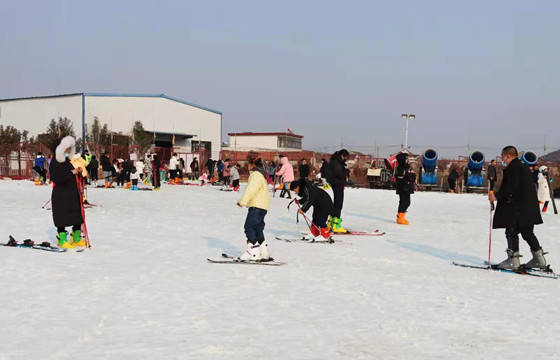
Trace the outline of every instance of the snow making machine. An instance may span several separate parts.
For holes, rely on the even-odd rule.
[[[470,154],[469,159],[464,171],[464,179],[463,177],[465,192],[478,192],[482,193],[487,191],[487,187],[485,185],[485,181],[483,173],[483,170],[485,162],[485,158],[483,153],[479,151],[475,151]]]
[[[529,151],[524,151],[526,152],[522,152],[521,155],[520,160],[524,163],[529,166],[533,166],[537,164],[538,159],[537,155],[533,152]]]
[[[441,184],[438,183],[438,171],[437,162],[439,157],[437,152],[433,149],[428,149],[423,152],[420,173],[420,188],[423,190],[441,190]]]

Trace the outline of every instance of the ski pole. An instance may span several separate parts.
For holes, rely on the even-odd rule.
[[[46,208],[44,207],[47,206],[51,201],[51,199],[50,199],[45,203],[44,204],[42,207],[42,208]]]
[[[295,198],[294,200],[295,202],[298,207],[298,211],[299,210],[301,210],[301,214],[304,219],[306,222],[311,232],[312,230],[312,228],[318,229],[320,233],[321,230],[317,225],[313,224],[312,220],[304,213],[300,206],[299,201],[298,202]],[[297,212],[300,213],[299,211]]]
[[[86,247],[90,248],[91,247],[85,219],[85,213],[82,196],[80,188],[80,181],[77,174],[76,173],[75,177],[77,185],[78,194],[80,201],[81,212],[83,223],[83,225],[85,236]]]
[[[488,269],[492,268],[491,267],[491,261],[490,263],[491,255],[491,251],[492,233],[492,229],[493,219],[492,215],[494,208],[494,204],[495,203],[491,202],[490,207],[490,218],[489,235],[489,239],[488,258]]]

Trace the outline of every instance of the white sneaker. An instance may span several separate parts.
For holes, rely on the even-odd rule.
[[[238,257],[238,260],[243,261],[257,261],[261,260],[261,254],[260,247],[258,243],[253,245],[252,243],[247,243],[247,250],[242,254]]]
[[[268,244],[265,239],[260,245],[260,260],[263,261],[270,261],[271,259],[268,249]]]

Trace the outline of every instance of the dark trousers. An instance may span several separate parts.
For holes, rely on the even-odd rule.
[[[160,184],[159,171],[154,170],[153,175],[153,184],[154,188],[159,188],[160,186]]]
[[[496,181],[494,180],[489,180],[489,184],[490,184],[489,190],[492,191],[494,190],[494,188]]]
[[[138,179],[132,179],[131,182],[133,186],[137,186],[138,184]]]
[[[248,212],[244,226],[245,233],[247,238],[247,241],[253,244],[262,243],[265,239],[264,234],[264,230],[265,224],[264,219],[268,211],[259,208],[251,207]]]
[[[333,215],[331,216],[335,217],[340,218],[344,200],[344,185],[335,184],[331,184],[331,187],[333,191],[334,195],[334,208]]]
[[[448,180],[448,182],[450,190],[451,190],[455,191],[456,187],[456,181],[454,180]]]
[[[170,174],[170,180],[172,179],[174,180],[177,176],[177,170],[169,170]]]
[[[405,213],[410,205],[411,201],[410,197],[410,193],[399,193],[399,201],[398,212],[401,213]]]
[[[72,231],[82,230],[81,229],[81,223],[80,225],[76,225],[72,226]],[[57,232],[59,233],[64,232],[67,230],[63,227],[57,227]]]
[[[314,207],[313,212],[312,219],[312,223],[316,226],[320,228],[324,228],[327,227],[327,222],[329,214],[330,216],[329,212],[324,209],[316,207]]]
[[[239,179],[234,180],[232,181],[232,185],[234,188],[239,186]]]
[[[284,182],[283,185],[282,192],[281,190],[280,197],[283,198],[285,193],[286,195],[287,193],[288,198],[291,199],[291,195],[290,188],[291,183],[289,182]]]
[[[515,252],[519,252],[519,234],[521,234],[522,238],[527,242],[533,252],[538,250],[541,248],[539,243],[533,231],[535,225],[531,225],[521,228],[517,225],[512,227],[506,228],[506,237],[508,244],[508,248]]]

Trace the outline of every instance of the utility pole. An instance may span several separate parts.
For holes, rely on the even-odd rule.
[[[404,142],[403,149],[409,150],[408,149],[408,122],[409,120],[413,120],[415,119],[415,115],[413,114],[401,114],[402,119],[405,120],[404,140]]]

